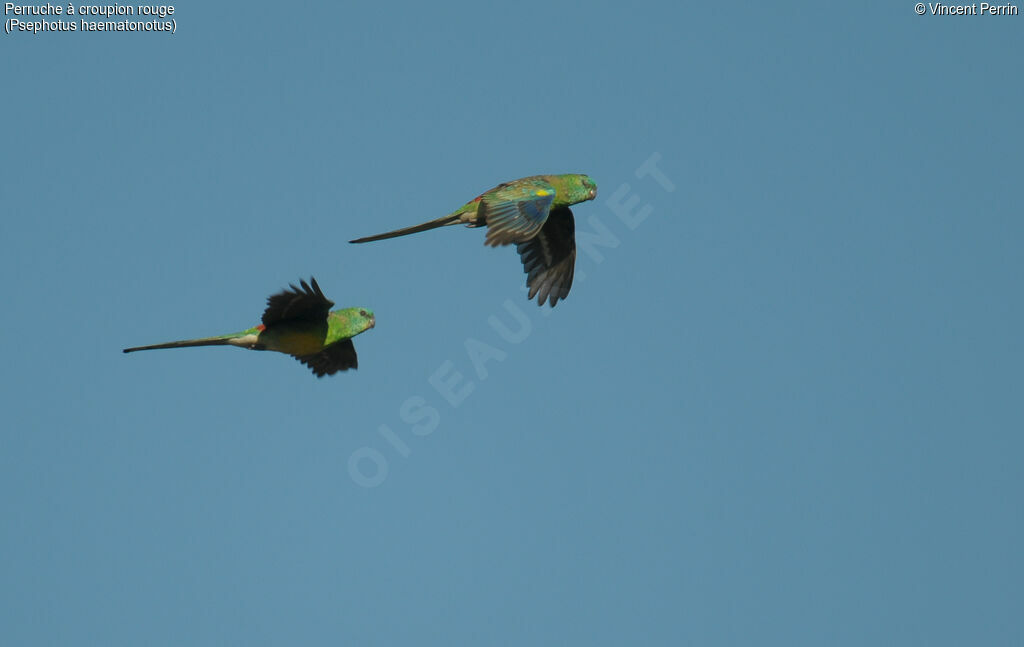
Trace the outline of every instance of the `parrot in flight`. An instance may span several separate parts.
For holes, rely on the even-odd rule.
[[[155,349],[218,345],[228,345],[254,350],[275,351],[291,355],[307,366],[319,377],[357,368],[357,355],[351,338],[375,326],[375,317],[371,310],[364,308],[348,308],[330,311],[334,303],[325,297],[315,279],[311,277],[310,284],[302,280],[299,288],[291,284],[289,289],[270,296],[260,325],[238,332],[219,336],[171,342],[123,349],[124,353]]]
[[[596,198],[597,187],[592,179],[582,173],[532,176],[501,184],[487,191],[446,216],[418,225],[350,241],[354,243],[363,243],[416,233],[444,226],[463,223],[468,227],[488,226],[485,245],[500,246],[515,244],[527,275],[528,299],[536,298],[541,307],[547,299],[553,308],[559,299],[566,299],[572,285],[576,254],[574,218],[569,206]]]

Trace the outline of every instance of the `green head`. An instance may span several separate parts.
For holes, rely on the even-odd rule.
[[[348,308],[331,311],[328,318],[328,336],[333,339],[351,338],[375,326],[375,317],[373,311],[367,308],[360,308]]]
[[[596,183],[588,176],[584,174],[565,174],[553,176],[552,184],[556,187],[557,198],[556,202],[571,205],[595,198],[597,193]]]

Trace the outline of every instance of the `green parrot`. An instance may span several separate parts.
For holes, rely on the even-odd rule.
[[[212,337],[179,341],[123,349],[124,353],[145,350],[216,345],[229,345],[254,350],[268,350],[289,354],[308,366],[318,377],[357,367],[357,355],[351,338],[375,326],[374,313],[367,308],[348,308],[330,311],[334,303],[325,297],[315,279],[311,278],[310,284],[300,280],[301,289],[291,284],[289,289],[270,296],[260,325],[235,333]]]
[[[546,299],[553,308],[559,299],[566,299],[572,285],[576,252],[573,215],[568,206],[596,198],[597,186],[587,175],[577,174],[532,176],[501,184],[487,191],[446,216],[418,225],[350,241],[356,244],[412,234],[444,226],[462,223],[469,227],[488,226],[485,245],[496,246],[515,244],[527,275],[528,299],[538,297],[538,305],[543,305]]]

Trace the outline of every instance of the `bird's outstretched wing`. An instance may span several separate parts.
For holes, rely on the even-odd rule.
[[[523,242],[535,236],[548,218],[550,209],[555,197],[555,188],[543,179],[525,179],[498,186],[482,196],[477,216],[486,222],[488,229],[485,241],[486,245],[497,246]]]
[[[548,299],[553,308],[558,300],[566,298],[573,283],[576,250],[573,214],[567,206],[552,210],[546,222],[537,235],[531,239],[517,244],[517,249],[527,275],[527,284],[529,288],[528,299],[537,297],[539,305],[543,305]]]
[[[358,368],[357,356],[352,339],[346,339],[330,345],[316,353],[303,356],[295,356],[299,361],[308,366],[319,377],[326,375],[332,375],[339,371]]]
[[[267,326],[283,321],[291,321],[302,320],[314,322],[323,322],[334,303],[325,297],[315,279],[311,277],[309,285],[304,280],[300,281],[300,288],[290,284],[290,289],[270,296],[267,301],[267,307],[262,317],[262,323]]]

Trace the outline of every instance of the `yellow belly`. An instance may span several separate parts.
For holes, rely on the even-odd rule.
[[[269,350],[300,356],[316,353],[323,349],[327,329],[325,325],[311,327],[307,326],[276,326],[262,332],[259,336],[259,343]]]

